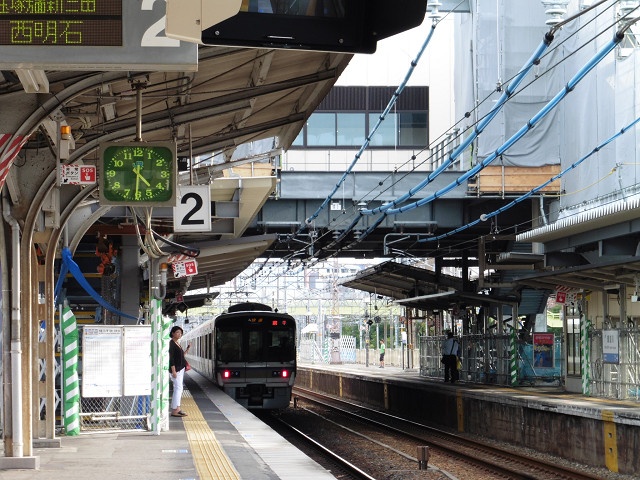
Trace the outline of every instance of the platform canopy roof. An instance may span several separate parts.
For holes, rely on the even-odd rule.
[[[96,164],[101,142],[134,141],[138,133],[145,142],[176,141],[178,156],[200,158],[193,171],[180,173],[180,184],[211,184],[212,200],[232,207],[233,213],[215,217],[213,231],[207,234],[173,233],[172,209],[153,208],[152,229],[178,243],[201,249],[200,272],[190,288],[222,284],[236,276],[268,248],[275,236],[269,235],[239,240],[276,187],[269,163],[294,141],[306,120],[327,94],[349,62],[353,55],[323,52],[221,47],[199,47],[197,71],[43,71],[49,84],[49,93],[25,93],[18,77],[11,71],[3,71],[0,77],[0,96],[10,98],[23,120],[18,120],[15,130],[32,134],[22,150],[34,157],[43,151],[55,152],[52,147],[58,121],[71,127],[71,154],[67,163]],[[134,235],[131,213],[122,208],[106,208],[97,206],[98,190],[94,188],[76,208],[74,215],[81,220],[70,233],[76,248],[85,243],[88,251],[95,247],[97,231],[109,236]],[[15,204],[26,209],[43,188],[48,188],[37,175],[19,165],[13,167],[5,185]],[[248,164],[255,162],[267,166],[266,172],[254,173]],[[247,165],[245,172],[233,173],[228,169]],[[172,285],[177,289],[186,286],[183,280]],[[66,187],[63,203],[72,189]],[[141,106],[139,120],[137,114],[139,97]]]
[[[388,261],[366,269],[340,283],[340,285],[392,298],[398,303],[406,307],[427,310],[446,309],[454,305],[463,306],[485,306],[493,304],[512,304],[514,299],[502,298],[474,293],[476,282],[471,282],[468,289],[463,289],[463,283],[461,278],[443,274],[438,275],[433,271],[429,270],[422,265],[411,265],[394,261]]]

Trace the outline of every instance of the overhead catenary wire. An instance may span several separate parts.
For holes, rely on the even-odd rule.
[[[586,160],[619,137],[625,133],[640,121],[640,116],[632,122],[618,131],[618,132],[594,148],[587,154],[553,177],[507,204],[487,214],[483,214],[480,218],[456,229],[441,235],[417,240],[416,243],[421,243],[441,240],[448,237],[465,230],[483,221],[485,221],[509,209],[528,198],[532,195],[539,192],[544,188],[553,182],[561,178],[567,173],[577,167]],[[611,171],[607,176],[611,175]]]
[[[629,23],[616,32],[613,39],[592,57],[542,109],[492,154],[480,163],[459,177],[453,182],[424,199],[402,207],[388,210],[381,215],[375,223],[371,226],[359,237],[358,242],[369,236],[387,215],[394,215],[417,208],[445,195],[470,177],[475,175],[510,148],[538,123],[565,98],[586,75],[615,48],[624,37],[624,33],[633,23]],[[341,238],[347,234],[343,232]]]
[[[573,16],[564,21],[560,24],[555,27],[558,28],[563,25],[573,20],[582,14],[586,13],[587,11],[592,10],[600,6],[609,0],[603,0],[594,4],[590,8],[583,11],[579,14]],[[349,231],[356,227],[357,221],[355,222],[351,222],[351,225],[336,239],[330,244],[335,245],[347,235]],[[369,228],[367,232],[363,235],[362,233],[357,240],[350,245],[344,248],[341,248],[340,251],[345,250],[349,248],[353,245],[363,240],[373,229]],[[304,248],[297,250],[291,254],[287,256],[290,260],[304,253]],[[578,30],[579,31],[587,25],[595,20],[598,16],[603,14],[605,12],[599,12],[594,19],[590,19],[585,25],[581,26]],[[565,60],[569,57],[573,55],[575,52],[549,68],[554,68],[560,63]],[[532,80],[529,84],[533,83],[545,74],[544,73],[536,76],[536,79]],[[380,224],[384,217],[382,217],[376,222],[374,227]],[[485,99],[477,104],[475,108],[476,110],[480,104],[484,103]],[[562,45],[568,39],[564,39],[556,48]],[[578,32],[574,32],[567,38],[570,38]],[[320,238],[330,233],[330,232],[322,234]],[[601,32],[596,37],[602,35],[600,34],[605,33],[605,31]],[[410,158],[415,159],[415,154]],[[285,238],[291,239],[291,235]],[[322,247],[323,250],[329,247]],[[588,44],[585,43],[581,48]],[[492,109],[492,112],[495,112],[495,109]],[[361,218],[361,215],[358,215],[358,218]],[[336,218],[331,221],[335,222]],[[467,113],[466,117],[470,116]],[[306,259],[307,262],[311,259]],[[615,6],[615,1],[614,3],[612,6]],[[550,53],[546,53],[548,54],[543,56],[546,56]],[[480,120],[481,123],[484,120]],[[479,122],[478,125],[482,125]],[[380,182],[381,186],[383,182]],[[284,240],[280,240],[281,243]],[[476,126],[476,131],[478,128]],[[552,50],[548,51],[551,52]]]
[[[624,34],[620,31],[615,34],[614,38],[604,47],[577,73],[572,78],[561,91],[556,94],[545,106],[511,137],[492,154],[475,166],[459,177],[453,182],[437,191],[433,194],[420,200],[398,208],[390,209],[385,212],[388,215],[394,215],[414,209],[427,204],[445,195],[452,190],[460,185],[470,177],[476,175],[487,166],[511,147],[536,125],[571,92],[584,76],[590,71],[611,51],[615,48],[620,41],[624,38]]]
[[[341,234],[341,235],[332,242],[329,247],[324,248],[329,248],[333,246],[345,238],[356,226],[359,222],[363,215],[359,212],[356,218]],[[553,34],[560,26],[564,25],[570,21],[574,20],[574,19],[590,10],[591,10],[602,4],[610,0],[602,0],[588,9],[585,10],[580,13],[573,16],[562,22],[554,27],[555,29],[551,29],[548,34]],[[373,229],[369,228],[364,235],[360,235],[359,240],[363,240]],[[523,88],[526,88],[534,82],[539,80],[542,75],[538,75],[537,78],[532,81]],[[560,63],[568,58],[567,56],[564,60],[562,60],[555,65],[550,68],[554,68]],[[377,221],[374,225],[379,225],[382,221]],[[569,36],[569,38],[577,33],[576,31]],[[516,74],[512,79],[513,80],[520,74]],[[480,125],[480,121],[481,122],[485,121],[482,119],[476,124]],[[431,179],[435,178],[435,175],[431,175]],[[599,33],[596,37],[600,35],[606,31],[602,31],[604,32]],[[566,38],[560,45],[568,40]],[[481,104],[484,103],[486,99],[479,103]],[[590,23],[595,19],[593,19],[586,23]],[[496,111],[494,108],[490,113]],[[602,12],[597,15],[601,15],[605,12]],[[476,109],[480,106],[478,105],[474,108]],[[387,208],[394,205],[388,205]],[[415,155],[411,157],[415,159]],[[461,151],[463,149],[457,149]],[[442,171],[445,169],[439,169]],[[582,46],[584,47],[587,43]],[[464,146],[467,147],[466,143]],[[353,243],[358,243],[357,241]],[[382,184],[382,182],[379,183]]]
[[[383,216],[395,215],[421,207],[445,195],[459,186],[469,178],[477,174],[499,157],[519,140],[536,125],[566,97],[575,87],[607,54],[613,50],[624,37],[624,32],[628,27],[624,27],[615,34],[613,39],[590,59],[569,81],[564,88],[557,93],[547,104],[512,136],[490,155],[485,159],[452,182],[431,195],[413,203],[397,208],[390,209],[384,212]],[[366,238],[374,229],[370,227],[362,236]]]
[[[484,130],[500,111],[519,85],[535,64],[539,62],[541,56],[548,48],[554,38],[551,31],[545,34],[544,39],[524,65],[516,76],[505,89],[493,108],[465,139],[449,156],[438,168],[431,173],[421,182],[403,195],[385,205],[372,209],[362,209],[360,215],[374,215],[378,213],[385,212],[413,197],[415,194],[422,190],[453,163]]]
[[[314,213],[307,218],[305,224],[301,225],[294,236],[299,235],[322,211],[326,207],[345,180],[348,175],[353,169],[359,160],[361,156],[368,147],[372,138],[390,111],[396,103],[398,98],[402,93],[432,38],[439,21],[434,18],[429,33],[426,38],[414,60],[412,61],[403,81],[400,84],[392,96],[385,109],[379,117],[375,125],[367,137],[351,163],[333,189]]]

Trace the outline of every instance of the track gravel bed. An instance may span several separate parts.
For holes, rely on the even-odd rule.
[[[350,419],[330,409],[299,399],[298,404],[305,408],[294,408],[280,413],[282,418],[340,455],[345,457],[377,479],[384,480],[436,478],[479,479],[517,478],[506,474],[500,474],[494,471],[488,472],[486,468],[478,465],[472,460],[461,459],[440,451],[436,448],[431,448],[429,464],[443,470],[443,472],[418,470],[417,460],[410,461],[391,449],[401,452],[415,459],[419,444],[398,435],[391,435],[389,431]],[[608,480],[628,480],[640,478],[635,476],[617,474],[604,469],[575,464],[566,460],[519,447],[518,452],[524,453],[529,457],[578,471],[596,478]],[[513,450],[513,446],[468,435],[461,435],[473,441],[479,441],[507,451]],[[533,472],[518,478],[530,478],[538,480],[568,478],[563,475],[555,475]],[[341,423],[350,423],[351,432],[336,426],[321,417]],[[465,447],[461,446],[458,450],[464,452]],[[384,446],[374,443],[376,441],[381,442]],[[459,436],[459,432],[450,432]]]
[[[374,427],[347,419],[332,411],[318,406],[305,404],[303,408],[289,409],[275,414],[282,420],[300,430],[334,452],[348,460],[378,480],[421,480],[426,479],[437,480],[484,480],[510,478],[505,476],[499,476],[494,472],[488,472],[472,463],[453,458],[434,449],[430,449],[429,465],[439,469],[419,470],[417,461],[405,458],[399,451],[415,459],[418,445],[414,442]],[[330,422],[333,421],[342,424],[348,424],[348,428],[358,433],[353,433]],[[311,456],[322,463],[317,454],[306,451]],[[349,477],[335,473],[337,478],[343,479]],[[374,443],[379,442],[387,446]]]

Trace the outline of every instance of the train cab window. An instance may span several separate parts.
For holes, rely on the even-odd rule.
[[[280,329],[276,330],[267,330],[267,337],[269,344],[267,361],[273,361],[286,362],[294,360],[295,356],[293,330],[285,330]]]
[[[242,361],[243,355],[242,332],[238,330],[234,330],[228,331],[219,329],[216,336],[217,356],[218,359],[223,362],[227,362]]]

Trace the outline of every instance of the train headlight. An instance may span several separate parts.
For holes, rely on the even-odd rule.
[[[282,373],[282,377],[284,378],[288,378],[289,374],[290,373],[286,370],[283,370]]]
[[[227,370],[223,371],[223,378],[227,379],[230,378],[231,374],[231,372]]]

